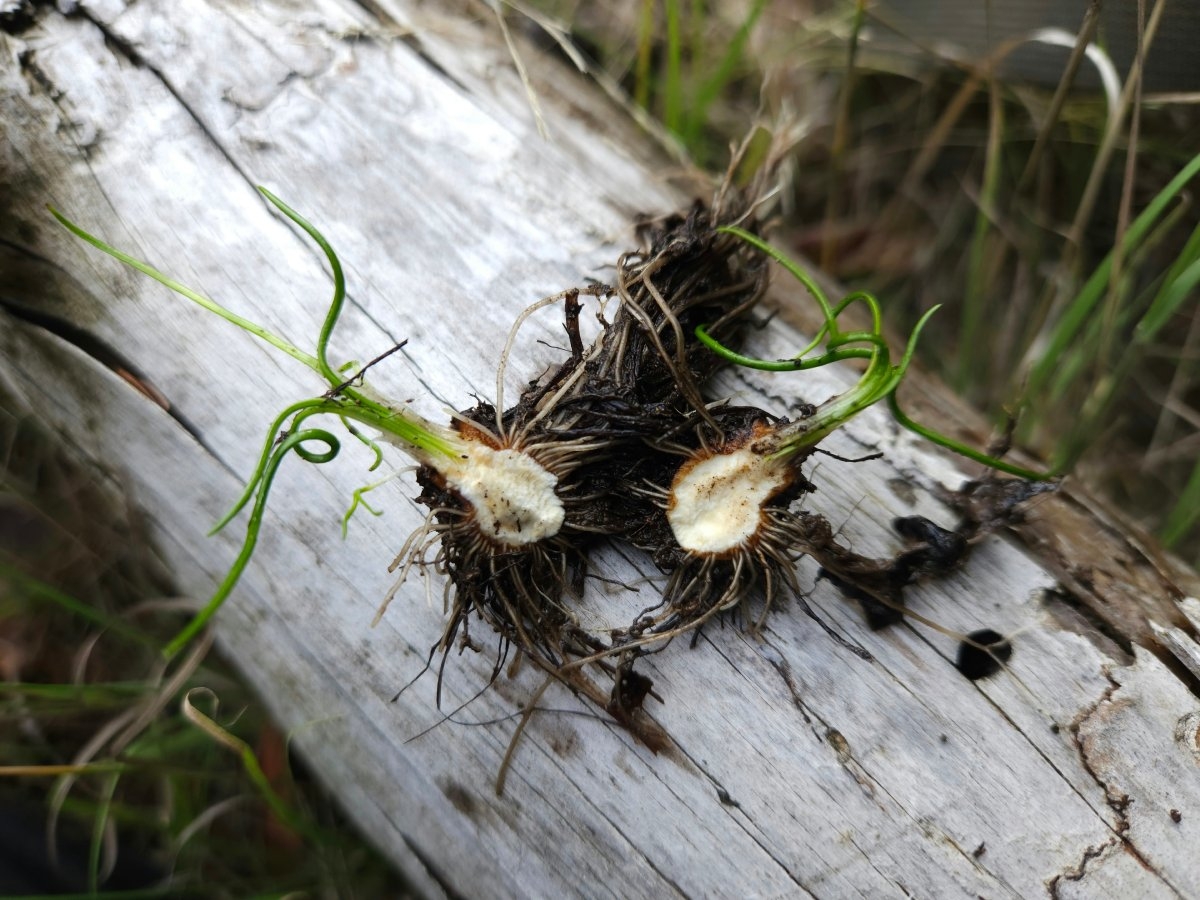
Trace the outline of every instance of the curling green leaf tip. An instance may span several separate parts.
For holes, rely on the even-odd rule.
[[[726,226],[717,230],[736,236],[778,262],[803,285],[820,307],[824,322],[814,339],[791,359],[765,360],[738,354],[716,341],[702,325],[695,329],[696,338],[710,350],[732,364],[767,371],[796,371],[815,368],[845,359],[864,358],[869,360],[866,370],[852,389],[822,404],[815,416],[785,426],[780,433],[781,441],[775,456],[785,456],[814,445],[861,411],[886,398],[890,411],[900,425],[934,443],[985,466],[1031,480],[1050,480],[1061,476],[1057,470],[1039,472],[1009,463],[968,447],[964,444],[914,421],[900,410],[896,394],[914,356],[920,336],[930,319],[941,307],[936,305],[924,313],[913,328],[899,363],[892,366],[883,327],[881,307],[874,295],[861,291],[852,293],[833,306],[815,280],[800,266],[779,250],[755,235],[734,226]],[[872,325],[869,332],[840,330],[837,319],[855,302],[864,303],[870,312]],[[823,343],[825,352],[812,358],[804,358]]]
[[[128,266],[150,277],[161,284],[191,301],[261,339],[313,369],[318,371],[318,360],[267,329],[235,313],[218,303],[198,293],[146,263],[112,246],[88,232],[67,218],[52,206],[48,206],[49,211],[64,227],[79,238]]]
[[[328,360],[328,346],[345,303],[345,276],[337,254],[321,232],[268,189],[258,187],[263,197],[305,232],[323,251],[333,274],[334,290],[318,337],[315,356],[305,352],[279,336],[180,283],[150,265],[102,241],[49,206],[54,218],[75,236],[207,310],[263,340],[314,370],[331,386],[326,394],[294,403],[277,415],[271,424],[257,462],[244,491],[209,533],[216,533],[230,523],[248,504],[252,509],[240,553],[208,602],[184,629],[162,651],[171,659],[202,630],[231,592],[248,564],[260,533],[266,503],[276,473],[284,457],[292,451],[307,462],[318,464],[332,461],[342,448],[336,436],[324,429],[304,427],[306,420],[316,415],[334,415],[373,452],[372,471],[383,461],[379,445],[350,424],[365,424],[397,438],[421,460],[433,455],[452,458],[458,455],[453,434],[401,409],[394,409],[342,379],[347,366],[333,367]],[[356,492],[351,512],[359,505],[378,515],[362,498],[362,489]]]

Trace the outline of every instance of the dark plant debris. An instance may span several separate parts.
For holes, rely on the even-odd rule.
[[[795,565],[806,554],[820,563],[820,574],[861,605],[872,630],[904,618],[903,588],[923,578],[940,577],[959,567],[979,537],[1014,520],[1020,504],[1047,487],[1013,479],[970,482],[953,500],[961,522],[950,530],[918,515],[895,520],[894,528],[908,545],[889,560],[863,557],[837,540],[828,520],[799,506],[813,487],[801,470],[816,445],[769,465],[770,436],[790,423],[767,410],[730,405],[705,393],[706,383],[725,361],[694,338],[700,325],[726,347],[737,347],[766,286],[765,256],[719,227],[735,222],[752,233],[758,226],[749,202],[728,194],[711,207],[698,202],[682,213],[640,223],[637,232],[643,246],[620,257],[613,285],[593,285],[561,294],[570,349],[565,361],[529,384],[516,404],[500,415],[500,435],[517,435],[530,453],[562,457],[545,465],[560,477],[557,490],[568,511],[559,536],[514,550],[481,539],[469,505],[429,466],[419,472],[422,502],[445,527],[434,564],[449,578],[450,620],[435,653],[470,646],[469,621],[477,615],[502,637],[495,675],[513,646],[658,750],[665,740],[641,710],[654,685],[634,668],[638,659],[685,633],[694,641],[704,624],[725,610],[735,613],[751,628],[759,628],[770,611],[790,601],[815,620],[840,644],[869,659],[865,651],[833,632],[809,607]],[[707,461],[736,458],[742,452],[752,468],[767,464],[771,481],[753,507],[745,538],[712,550],[683,546],[672,512],[679,508],[681,481]],[[667,579],[662,596],[642,610],[628,626],[605,635],[588,633],[572,612],[587,573],[587,550],[600,539],[619,539],[647,551]],[[591,347],[585,347],[578,331],[582,295],[617,301],[615,313]],[[496,409],[482,402],[462,413],[458,428],[487,430],[497,419]],[[990,652],[966,646],[992,664],[1012,651],[1007,643]],[[583,674],[586,665],[602,676],[605,688]],[[817,407],[799,404],[800,419],[816,415]]]
[[[1002,635],[991,629],[981,629],[968,634],[966,639],[960,643],[957,654],[956,666],[965,677],[973,681],[996,674],[1011,657],[1013,650],[1011,642]]]
[[[602,710],[657,752],[671,741],[644,711],[647,698],[660,699],[636,662],[684,635],[694,642],[705,625],[725,611],[756,631],[772,611],[793,604],[817,622],[839,645],[869,660],[867,652],[835,632],[810,609],[795,564],[805,555],[819,563],[820,574],[861,605],[872,629],[905,615],[903,589],[919,579],[944,575],[962,563],[974,541],[1019,516],[1019,505],[1045,487],[991,477],[970,484],[951,500],[961,520],[953,530],[916,515],[893,523],[907,545],[889,560],[864,557],[840,541],[828,520],[802,506],[814,486],[803,469],[823,439],[860,411],[887,397],[898,420],[925,436],[997,467],[1005,464],[948,441],[900,416],[894,397],[924,320],[915,328],[901,362],[892,365],[875,298],[857,294],[833,306],[809,277],[762,240],[762,183],[737,191],[728,178],[710,203],[697,202],[682,212],[637,223],[638,248],[619,257],[611,285],[594,282],[541,300],[518,317],[500,359],[495,404],[479,400],[444,428],[372,393],[362,377],[385,353],[351,374],[330,365],[326,351],[345,299],[345,280],[334,251],[314,227],[266,190],[265,198],[308,233],[326,254],[334,274],[334,295],[313,355],[272,334],[269,342],[317,372],[332,388],[320,397],[295,403],[277,417],[251,483],[221,526],[253,500],[244,551],[203,611],[167,649],[176,652],[229,595],[251,553],[274,472],[292,450],[311,463],[329,462],[338,454],[338,438],[306,423],[314,416],[335,416],[379,454],[378,444],[355,426],[369,425],[414,457],[426,520],[405,542],[391,568],[400,574],[379,615],[412,570],[442,575],[448,619],[426,666],[437,668],[439,709],[444,668],[453,653],[496,647],[491,681],[500,676],[514,651]],[[796,371],[845,359],[869,361],[856,388],[815,406],[797,401],[790,420],[775,411],[735,405],[706,391],[711,377],[727,363]],[[620,541],[647,550],[665,577],[665,589],[625,626],[599,632],[583,624],[576,610],[588,572],[588,554],[598,541]],[[826,313],[820,354],[775,362],[740,356],[738,350],[765,291],[772,257],[799,278]],[[504,375],[523,323],[537,310],[560,304],[568,344],[564,358],[528,383],[512,406],[503,404]],[[55,214],[71,232],[175,290],[178,284]],[[874,311],[875,331],[843,330],[836,319],[849,304],[860,301]],[[599,335],[587,346],[581,335],[582,298],[596,300]],[[181,293],[243,328],[246,322],[218,304],[185,290]],[[481,640],[470,632],[477,621],[496,636]]]

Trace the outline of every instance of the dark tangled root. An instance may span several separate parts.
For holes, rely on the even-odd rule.
[[[671,503],[672,479],[686,460],[715,456],[748,445],[760,431],[778,424],[774,417],[756,408],[715,406],[708,411],[708,422],[692,417],[689,442],[659,442],[656,449],[663,455],[656,477],[632,489],[653,509],[625,534],[629,541],[651,553],[657,566],[668,575],[661,604],[644,612],[620,638],[634,642],[654,637],[666,638],[698,630],[721,612],[735,611],[753,632],[759,629],[772,609],[789,598],[842,644],[846,643],[811,611],[796,575],[796,564],[805,554],[820,553],[835,541],[825,518],[791,508],[813,488],[801,471],[803,456],[788,461],[788,482],[760,508],[758,525],[752,537],[729,551],[718,553],[697,552],[681,548],[665,515]]]
[[[452,587],[448,622],[438,646],[445,653],[456,644],[469,648],[470,619],[476,615],[508,642],[552,668],[562,663],[563,628],[574,621],[563,600],[566,590],[579,595],[587,564],[572,540],[562,535],[517,548],[502,546],[483,535],[475,520],[475,512],[431,467],[422,467],[416,475],[423,490],[418,500],[430,509],[433,522],[428,529],[440,539],[437,553],[431,561],[423,562],[448,579],[448,591]]]
[[[459,432],[475,431],[492,445],[523,451],[554,475],[566,518],[558,535],[528,545],[506,546],[488,538],[478,525],[475,509],[432,467],[422,466],[417,476],[422,491],[418,500],[430,511],[425,523],[406,543],[394,565],[404,577],[414,568],[444,575],[448,621],[434,651],[446,655],[455,647],[475,647],[470,628],[476,618],[501,638],[502,654],[512,647],[577,691],[602,704],[619,721],[632,727],[648,687],[625,661],[613,668],[604,658],[626,652],[624,635],[599,637],[580,627],[573,612],[587,573],[586,554],[597,538],[622,537],[657,514],[643,497],[631,497],[625,486],[658,478],[671,457],[654,448],[665,437],[686,429],[697,419],[713,422],[700,388],[722,363],[693,337],[696,326],[704,324],[724,343],[735,346],[768,281],[765,259],[737,237],[716,231],[723,224],[756,228],[748,203],[727,191],[711,209],[698,202],[686,212],[639,224],[640,249],[620,256],[614,286],[595,284],[542,300],[519,318],[502,359],[497,395],[501,396],[504,367],[519,327],[533,310],[561,301],[571,351],[565,360],[530,383],[515,404],[500,413],[486,402],[459,414]],[[602,332],[589,348],[579,338],[580,296],[618,300],[611,322],[601,318]],[[598,663],[612,691],[601,691],[581,673],[582,664]],[[771,545],[747,564],[757,572],[774,553],[787,553]]]
[[[579,395],[592,401],[591,413],[634,431],[639,439],[655,441],[693,412],[705,417],[707,406],[700,389],[724,362],[701,345],[694,336],[695,327],[705,324],[718,339],[738,347],[751,315],[766,288],[768,272],[764,258],[738,237],[717,231],[717,227],[738,221],[751,230],[757,227],[746,211],[711,210],[697,202],[688,213],[641,224],[642,249],[619,257],[614,291],[621,301],[611,325],[601,336],[595,357],[588,362],[588,378]]]

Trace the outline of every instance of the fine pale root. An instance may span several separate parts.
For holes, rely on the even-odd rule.
[[[412,569],[416,568],[425,576],[427,567],[436,567],[436,560],[429,557],[429,550],[440,542],[446,527],[439,523],[439,518],[452,510],[435,508],[428,511],[421,526],[414,530],[405,541],[397,555],[388,568],[388,572],[394,572],[399,568],[399,575],[385,595],[372,620],[371,627],[376,627],[388,609],[395,596],[406,581]],[[443,614],[448,610],[444,602]],[[426,578],[427,590],[430,582]]]
[[[506,433],[504,418],[505,406],[504,401],[505,389],[504,382],[513,347],[522,326],[536,312],[548,306],[563,302],[571,291],[565,291],[542,299],[530,305],[520,313],[510,329],[497,367],[495,417],[497,435],[503,440],[510,438]]]
[[[694,533],[717,550],[698,546],[680,548],[664,567],[670,569],[661,606],[655,615],[646,615],[628,631],[628,648],[696,631],[719,613],[741,608],[752,632],[760,631],[768,615],[784,598],[790,598],[835,641],[863,658],[870,658],[866,651],[839,635],[813,611],[798,580],[796,565],[806,555],[817,554],[828,541],[829,526],[823,518],[802,511],[794,512],[788,508],[796,496],[810,488],[798,471],[771,461],[764,468],[769,474],[769,491],[760,489],[759,498],[734,518],[738,532],[725,531],[717,538],[719,514],[714,508],[710,531],[695,529],[690,521],[681,531],[686,536]],[[659,491],[659,504],[670,516],[671,493]],[[746,447],[727,455],[739,460]],[[747,461],[747,467],[754,472],[761,465]],[[717,454],[693,462],[701,463],[724,455]],[[758,601],[758,613],[752,613],[751,602]]]

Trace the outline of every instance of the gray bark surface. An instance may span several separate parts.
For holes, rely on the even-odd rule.
[[[1035,501],[1022,529],[984,539],[961,571],[910,591],[912,609],[956,631],[988,627],[1017,637],[1008,671],[972,684],[953,669],[956,640],[913,623],[873,633],[805,559],[800,575],[820,616],[875,657],[868,663],[835,644],[795,608],[778,609],[758,638],[725,623],[646,661],[662,702],[647,707],[674,745],[657,756],[561,687],[548,690],[517,749],[503,796],[491,789],[521,707],[541,685],[532,667],[505,676],[446,723],[435,707],[432,672],[389,702],[420,670],[442,627],[441,582],[410,578],[377,628],[369,624],[392,579],[385,569],[422,516],[409,473],[371,494],[385,516],[356,516],[344,543],[338,526],[352,491],[371,479],[366,451],[351,446],[330,466],[284,463],[255,560],[216,622],[217,637],[361,828],[427,896],[652,897],[1183,897],[1200,895],[1200,649],[1193,577],[1076,487]],[[144,508],[156,544],[189,594],[205,599],[237,553],[240,529],[204,536],[240,490],[275,412],[324,388],[305,368],[78,242],[49,219],[47,201],[104,238],[307,348],[316,337],[332,288],[320,251],[263,202],[253,186],[262,182],[325,231],[346,266],[351,301],[332,347],[336,358],[366,360],[407,338],[407,348],[373,371],[372,384],[434,418],[493,395],[496,363],[511,321],[530,302],[604,273],[630,242],[634,214],[670,211],[690,201],[645,137],[584,76],[520,42],[549,136],[542,138],[494,15],[485,6],[269,0],[96,0],[68,18],[46,9],[31,29],[1,38],[0,386]],[[884,460],[856,465],[823,459],[812,503],[858,552],[889,556],[900,546],[887,525],[898,514],[952,520],[941,497],[964,480],[963,469],[871,410],[828,442],[846,457],[881,450]],[[619,624],[655,593],[650,559],[625,548],[600,552],[583,614]],[[728,371],[716,391],[786,414],[846,388],[854,372],[824,369],[803,378]],[[525,330],[510,368],[509,397],[560,353],[559,311],[546,310]],[[791,356],[805,322],[798,290],[779,277],[770,300],[786,314],[754,338],[758,356]],[[924,420],[983,441],[978,421],[939,386],[916,376],[906,394]],[[454,655],[446,669],[443,709],[469,701],[489,677],[491,653]],[[136,377],[122,377],[103,347]]]

